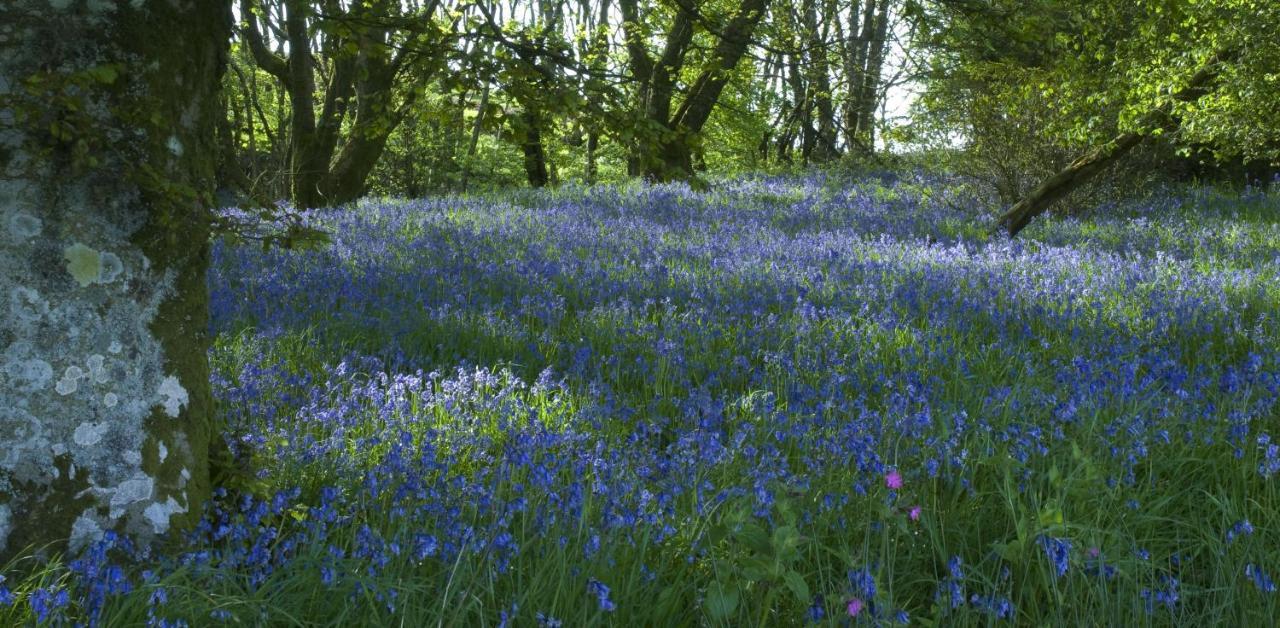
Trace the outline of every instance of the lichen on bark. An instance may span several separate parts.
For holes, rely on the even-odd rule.
[[[147,539],[195,519],[209,491],[208,448],[213,435],[207,363],[207,300],[208,212],[212,198],[214,101],[229,34],[230,10],[225,2],[169,1],[130,2],[16,0],[0,4],[0,275],[0,521],[0,559],[33,546],[79,545],[112,528]]]

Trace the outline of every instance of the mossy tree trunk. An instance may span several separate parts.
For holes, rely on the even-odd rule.
[[[0,329],[0,562],[33,546],[73,549],[111,529],[151,539],[197,518],[209,491],[209,447],[217,432],[212,423],[207,357],[207,263],[216,149],[217,94],[230,34],[230,3],[207,0],[121,2],[10,0],[0,5],[0,292],[4,297]]]

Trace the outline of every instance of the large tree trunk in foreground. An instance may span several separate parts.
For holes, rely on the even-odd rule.
[[[50,3],[46,0],[6,0],[0,12],[0,112],[0,157],[0,292],[5,298],[0,336],[0,562],[32,546],[74,549],[112,529],[148,539],[196,519],[209,492],[208,453],[214,430],[206,352],[208,345],[206,271],[216,149],[217,94],[230,32],[229,4],[215,1]]]
[[[1053,204],[1087,182],[1100,172],[1126,154],[1146,137],[1145,133],[1131,133],[1120,135],[1107,144],[1093,150],[1072,162],[1064,169],[1043,182],[998,218],[997,224],[1005,227],[1009,236],[1014,237],[1037,216],[1049,210]],[[1172,95],[1172,101],[1193,102],[1209,92],[1210,85],[1220,72],[1222,63],[1234,58],[1236,52],[1226,51],[1215,55],[1188,81],[1187,85]],[[1145,116],[1143,126],[1150,128],[1176,127],[1179,121],[1169,113],[1169,105],[1155,108]]]

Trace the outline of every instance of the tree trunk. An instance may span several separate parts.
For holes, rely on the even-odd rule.
[[[299,207],[333,206],[350,202],[365,193],[367,178],[383,152],[389,138],[412,103],[416,92],[410,89],[397,106],[395,85],[411,57],[423,72],[416,80],[427,81],[442,60],[442,55],[418,54],[425,49],[425,41],[416,37],[392,47],[390,27],[373,18],[404,17],[392,10],[394,3],[355,3],[329,17],[336,20],[344,18],[363,24],[352,35],[320,34],[312,4],[304,0],[284,0],[285,14],[283,29],[290,46],[287,57],[268,49],[253,8],[262,4],[261,0],[240,0],[243,36],[257,66],[278,79],[289,95],[290,129],[287,172],[291,199]],[[310,47],[319,38],[325,51],[333,60],[318,119],[315,75],[316,65]],[[429,17],[437,5],[429,1],[420,11]],[[346,52],[347,44],[356,46],[357,53]],[[339,142],[344,128],[349,129],[345,141]]]
[[[690,138],[699,133],[707,121],[734,69],[751,44],[754,31],[768,9],[769,0],[742,0],[733,16],[718,34],[719,38],[704,69],[687,89],[687,95],[669,120],[664,114],[670,111],[670,100],[674,91],[671,77],[677,74],[662,68],[679,68],[690,45],[693,15],[687,6],[680,5],[671,33],[660,64],[650,65],[633,57],[632,70],[651,68],[648,78],[653,89],[640,91],[647,94],[650,101],[646,109],[648,120],[664,130],[663,135],[640,150],[642,157],[640,165],[646,177],[655,181],[692,178],[694,174],[690,154]],[[685,21],[689,22],[689,34],[685,34]],[[639,138],[643,144],[647,138]],[[625,6],[629,0],[620,3]]]
[[[0,562],[33,546],[53,542],[53,550],[76,549],[109,529],[149,538],[196,520],[209,493],[209,449],[218,432],[212,423],[208,363],[206,266],[216,153],[217,96],[230,34],[230,2],[77,3],[59,10],[44,0],[9,0],[0,5],[0,22],[8,27],[8,36],[0,41],[0,76],[38,90],[0,92],[5,108],[20,114],[5,124],[7,145],[0,153],[0,285],[9,305],[0,321],[0,540]]]
[[[1074,161],[1064,169],[1043,182],[1034,190],[1015,204],[1003,215],[999,218],[998,223],[1005,226],[1011,238],[1028,225],[1031,219],[1047,210],[1056,202],[1092,178],[1106,167],[1128,152],[1142,140],[1144,136],[1133,133],[1128,133]]]
[[[475,156],[487,109],[490,90],[487,79],[482,88],[481,97],[477,109],[477,114],[471,130],[466,157],[463,164],[461,179],[461,188],[463,192],[467,191],[469,182],[471,167]]]
[[[586,151],[586,157],[585,180],[588,185],[596,184],[598,176],[597,154],[599,139],[599,133],[592,131],[588,133]]]
[[[290,163],[290,171],[292,179],[291,191],[295,204],[304,209],[323,205],[319,187],[328,169],[327,155],[332,154],[322,142],[323,138],[317,131],[315,109],[314,61],[310,49],[310,37],[307,27],[307,14],[310,8],[305,0],[286,0],[286,27],[291,53],[287,62],[287,83],[290,100],[292,145]]]
[[[541,120],[537,113],[529,109],[525,109],[520,117],[520,129],[516,132],[519,136],[524,159],[524,163],[528,184],[532,187],[538,188],[546,186],[549,181],[545,152],[541,138]]]
[[[858,127],[861,140],[868,154],[875,152],[875,115],[880,102],[880,85],[883,69],[886,44],[889,8],[889,0],[880,0],[878,3],[874,29],[871,38],[864,77],[864,83],[858,111],[859,115]]]
[[[830,21],[825,14],[820,24],[817,5],[817,0],[806,0],[804,8],[805,26],[808,36],[807,52],[810,60],[809,64],[811,99],[816,111],[817,123],[812,158],[819,162],[826,162],[838,156],[835,121],[830,82],[827,43]],[[828,3],[824,5],[832,18],[839,18],[835,13],[834,4]]]

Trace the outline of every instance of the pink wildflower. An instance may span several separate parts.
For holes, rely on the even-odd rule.
[[[918,521],[920,517],[922,510],[921,506],[917,505],[910,508],[909,513],[909,518],[913,521]]]
[[[847,604],[847,611],[850,617],[856,617],[860,614],[864,607],[864,602],[859,598],[850,598]]]
[[[885,482],[887,487],[894,490],[899,489],[903,486],[903,479],[899,472],[895,469],[890,469],[885,476]]]

